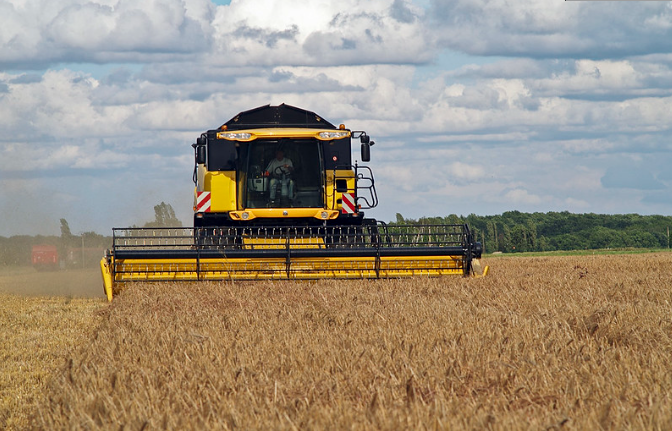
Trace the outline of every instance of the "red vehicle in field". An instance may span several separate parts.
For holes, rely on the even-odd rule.
[[[37,270],[41,271],[54,270],[58,269],[58,265],[59,263],[57,247],[53,245],[34,245],[32,249],[32,264]]]

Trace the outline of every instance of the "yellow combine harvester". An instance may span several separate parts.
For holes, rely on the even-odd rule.
[[[361,161],[370,161],[370,147],[375,144],[364,131],[351,131],[343,125],[337,127],[312,112],[284,104],[277,106],[264,106],[240,113],[219,128],[202,134],[193,145],[195,154],[194,228],[113,228],[113,247],[101,261],[105,292],[109,300],[128,283],[139,281],[168,281],[302,279],[340,278],[349,279],[405,277],[418,275],[437,276],[448,274],[470,275],[474,272],[474,259],[480,259],[482,248],[473,238],[467,225],[390,225],[364,217],[363,210],[375,207],[378,201],[371,169],[351,161],[351,142],[354,137],[361,142]]]

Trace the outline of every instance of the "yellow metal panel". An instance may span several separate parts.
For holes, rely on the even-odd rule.
[[[108,300],[108,301],[112,301],[113,297],[113,283],[112,276],[109,265],[106,258],[100,260],[100,264],[103,280],[103,285],[104,291]]]
[[[290,138],[312,138],[321,139],[318,134],[322,132],[327,132],[331,133],[336,132],[347,132],[346,136],[338,139],[346,138],[350,136],[350,131],[346,130],[303,128],[260,128],[258,129],[252,129],[229,131],[223,131],[218,133],[218,139],[227,139],[224,137],[227,133],[244,134],[248,134],[251,136],[247,139],[241,139],[241,141],[250,141],[262,138],[281,138],[285,137]]]
[[[336,191],[335,183],[335,179],[346,179],[347,183],[347,187],[350,192],[354,192],[356,183],[355,184],[354,170],[336,170],[334,176],[334,170],[326,171],[326,179],[327,183],[326,190],[326,198],[327,208],[340,211],[341,209],[341,204],[337,203],[338,199],[342,199],[342,193]]]
[[[211,212],[226,212],[236,210],[236,175],[235,171],[216,171],[205,173],[205,182],[204,191],[211,191]]]
[[[384,257],[377,263],[375,258],[340,257],[336,258],[293,258],[288,273],[285,258],[252,259],[240,258],[194,259],[138,259],[118,261],[115,265],[116,270],[114,277],[114,282],[153,281],[188,281],[221,280],[311,279],[334,279],[399,278],[403,277],[424,276],[463,275],[462,260],[458,257]]]
[[[326,210],[313,208],[256,208],[252,209],[247,209],[243,211],[239,211],[231,212],[230,215],[233,220],[251,220],[257,218],[272,218],[276,219],[287,218],[307,218],[311,217],[319,219],[323,219],[327,220],[336,218],[340,212],[336,211],[327,211],[327,217],[323,218],[322,214]],[[247,218],[243,218],[243,212],[248,214]]]
[[[266,238],[244,237],[243,238],[244,249],[283,249],[287,248],[287,238],[280,237],[278,238]],[[316,237],[293,237],[289,239],[289,248],[294,249],[305,249],[324,248],[326,247],[323,239]]]

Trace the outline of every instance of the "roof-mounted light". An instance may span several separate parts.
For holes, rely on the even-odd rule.
[[[254,139],[253,135],[251,133],[243,132],[228,132],[224,131],[226,132],[221,132],[217,133],[218,139],[223,139],[239,141],[250,141]]]
[[[260,139],[280,139],[284,138],[295,139],[315,138],[319,140],[326,141],[352,137],[351,130],[328,129],[330,130],[306,128],[254,128],[256,129],[235,130],[237,131],[220,130],[217,134],[217,138],[233,141],[242,142],[248,142]]]
[[[339,139],[350,136],[350,131],[344,130],[339,130],[337,131],[323,131],[318,134],[318,139],[325,140]]]

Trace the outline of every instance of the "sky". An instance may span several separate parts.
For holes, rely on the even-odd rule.
[[[540,212],[672,214],[672,2],[524,0],[238,0],[212,2],[208,0],[0,0],[0,235],[60,235],[60,218],[65,218],[74,234],[91,231],[109,235],[112,228],[143,224],[154,219],[154,204],[169,202],[185,225],[193,224],[193,142],[204,131],[218,127],[239,112],[263,105],[285,103],[314,111],[331,122],[367,132],[375,142],[371,162],[380,204],[366,215],[388,222],[400,213],[405,217],[500,214],[505,211]]]

